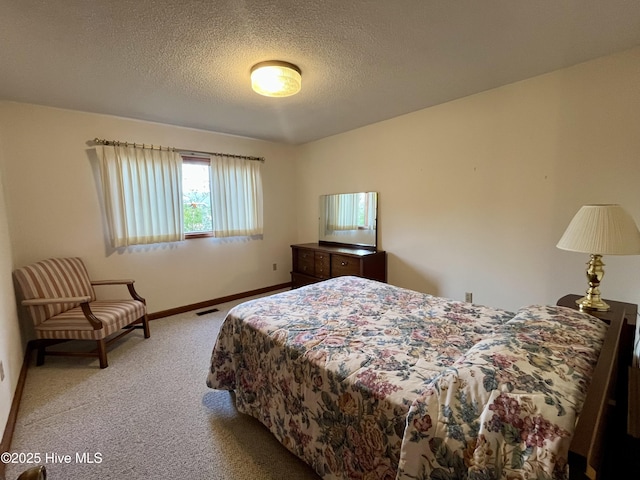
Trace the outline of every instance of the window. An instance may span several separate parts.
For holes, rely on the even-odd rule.
[[[116,248],[134,245],[181,241],[187,237],[211,236],[222,237],[262,235],[263,229],[261,162],[249,158],[215,153],[210,156],[194,156],[169,149],[157,149],[127,144],[105,145],[96,148],[101,164],[101,169],[105,210],[112,246]]]
[[[210,159],[183,155],[182,180],[182,197],[183,207],[184,229],[185,237],[212,236],[213,232],[211,201],[211,190]]]
[[[261,235],[263,226],[262,217],[262,195],[261,162],[225,155],[215,156],[208,158],[183,155],[183,201],[185,237],[190,238],[206,236],[224,237]]]
[[[375,228],[377,201],[377,195],[373,192],[369,192],[365,193],[361,193],[357,194],[358,200],[358,229],[371,230]]]

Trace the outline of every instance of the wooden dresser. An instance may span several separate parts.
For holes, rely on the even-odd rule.
[[[293,288],[325,280],[334,277],[349,275],[353,275],[386,282],[386,252],[351,247],[317,243],[309,243],[305,244],[291,245],[292,251],[292,267],[291,276]]]

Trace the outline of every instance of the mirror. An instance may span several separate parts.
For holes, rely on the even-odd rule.
[[[377,249],[377,192],[359,192],[351,193],[324,195],[320,196],[319,215],[319,242],[361,247],[371,249]]]

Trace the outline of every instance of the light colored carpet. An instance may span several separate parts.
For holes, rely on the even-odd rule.
[[[44,366],[36,367],[35,362],[29,368],[11,448],[12,452],[39,453],[50,480],[133,479],[278,479],[315,480],[319,478],[309,467],[286,450],[257,420],[236,411],[230,392],[209,389],[205,383],[212,349],[225,313],[239,301],[216,306],[221,311],[200,316],[193,312],[151,321],[151,338],[143,339],[141,331],[132,332],[108,350],[109,367],[101,370],[94,358],[46,357]],[[6,480],[13,480],[30,465],[8,465]],[[76,453],[96,461],[101,456],[101,463],[77,462]],[[71,455],[71,464],[60,461],[63,455]]]

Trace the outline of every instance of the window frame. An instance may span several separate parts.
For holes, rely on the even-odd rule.
[[[207,156],[198,156],[191,154],[186,154],[180,153],[182,158],[183,164],[192,164],[207,165],[209,168],[209,176],[208,180],[209,184],[209,188],[211,189],[211,175],[210,171],[211,167],[211,158]],[[184,236],[185,240],[195,239],[200,238],[208,238],[215,237],[213,227],[212,225],[212,230],[209,232],[196,232],[190,233],[184,232]],[[212,214],[213,207],[211,204],[211,191],[210,193],[210,208]],[[184,218],[183,220],[183,229],[184,227]]]

